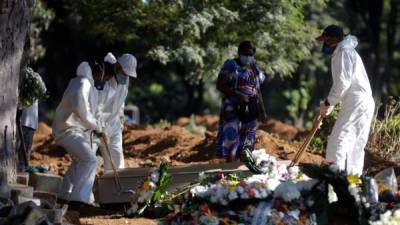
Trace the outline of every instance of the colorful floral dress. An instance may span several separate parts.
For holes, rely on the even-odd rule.
[[[234,110],[234,106],[239,101],[236,96],[228,97],[224,96],[222,102],[217,140],[217,153],[221,156],[226,158],[235,159],[239,156],[243,149],[246,147],[253,151],[256,137],[256,119],[246,123],[240,121]],[[229,87],[233,90],[238,91],[250,97],[257,95],[257,91],[261,83],[266,79],[264,75],[256,64],[253,65],[251,69],[246,67],[242,67],[234,60],[232,59],[225,62],[218,76],[227,76],[229,83]]]

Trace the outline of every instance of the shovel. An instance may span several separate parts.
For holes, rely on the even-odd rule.
[[[101,138],[104,145],[108,154],[111,164],[114,175],[114,181],[117,188],[119,192],[119,194],[124,193],[128,193],[133,194],[136,192],[130,189],[126,190],[122,190],[122,187],[118,173],[113,161],[109,147],[108,140],[106,135],[103,131],[103,133],[101,133]]]
[[[307,137],[303,143],[300,147],[294,158],[292,160],[289,166],[290,167],[292,167],[296,165],[300,160],[303,154],[311,142],[312,139],[315,135],[321,124],[324,117],[323,115],[319,114],[314,118],[314,119],[312,128],[309,135]]]

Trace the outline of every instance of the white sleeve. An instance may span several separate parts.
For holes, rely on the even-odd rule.
[[[99,127],[98,123],[93,114],[92,113],[89,102],[89,96],[91,89],[91,85],[89,81],[85,80],[83,80],[73,99],[72,99],[74,107],[73,111],[76,113],[82,122],[84,127],[88,129],[98,129]]]
[[[337,104],[342,98],[351,85],[353,73],[353,65],[351,57],[351,52],[343,50],[337,53],[332,59],[332,74],[333,84],[330,90],[329,94],[327,98],[329,103],[333,106]]]
[[[264,83],[265,79],[266,79],[266,77],[264,73],[265,72],[259,71],[259,76],[260,84]]]
[[[38,100],[35,100],[33,104],[30,106],[26,108],[22,109],[22,114],[20,120],[20,124],[24,126],[32,128],[36,130],[38,126]]]
[[[261,70],[257,64],[256,64],[253,70],[254,71],[258,74],[256,74],[258,80],[257,85],[259,87],[263,84],[266,78],[266,77],[265,73]]]

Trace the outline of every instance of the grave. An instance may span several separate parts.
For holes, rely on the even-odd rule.
[[[217,174],[223,172],[230,172],[241,173],[245,175],[249,175],[251,174],[247,167],[241,163],[223,163],[219,164],[198,164],[186,166],[172,167],[169,168],[169,174],[173,177],[168,191],[173,191],[177,188],[196,180],[201,172],[208,174]],[[97,184],[98,196],[98,203],[103,204],[128,203],[132,194],[128,193],[119,193],[118,189],[115,184],[113,171],[112,173],[107,173],[98,178]],[[147,176],[150,168],[127,168],[125,169],[120,169],[118,172],[123,190],[135,190]]]

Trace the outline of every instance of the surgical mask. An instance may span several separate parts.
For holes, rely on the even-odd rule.
[[[102,91],[103,90],[106,83],[105,81],[95,81],[94,84],[95,88],[100,91]]]
[[[116,80],[119,85],[123,85],[127,84],[129,78],[127,78],[129,77],[123,74],[119,73],[118,73],[115,78]]]
[[[321,50],[322,52],[323,53],[327,55],[332,55],[336,47],[337,46],[333,47],[332,47],[325,43],[324,42]]]
[[[254,56],[248,56],[240,55],[240,59],[241,63],[245,65],[249,65],[253,63],[254,63],[255,59]]]
[[[103,70],[100,81],[94,81],[94,85],[97,90],[102,91],[104,88],[106,81],[103,81],[104,77],[104,72]]]

